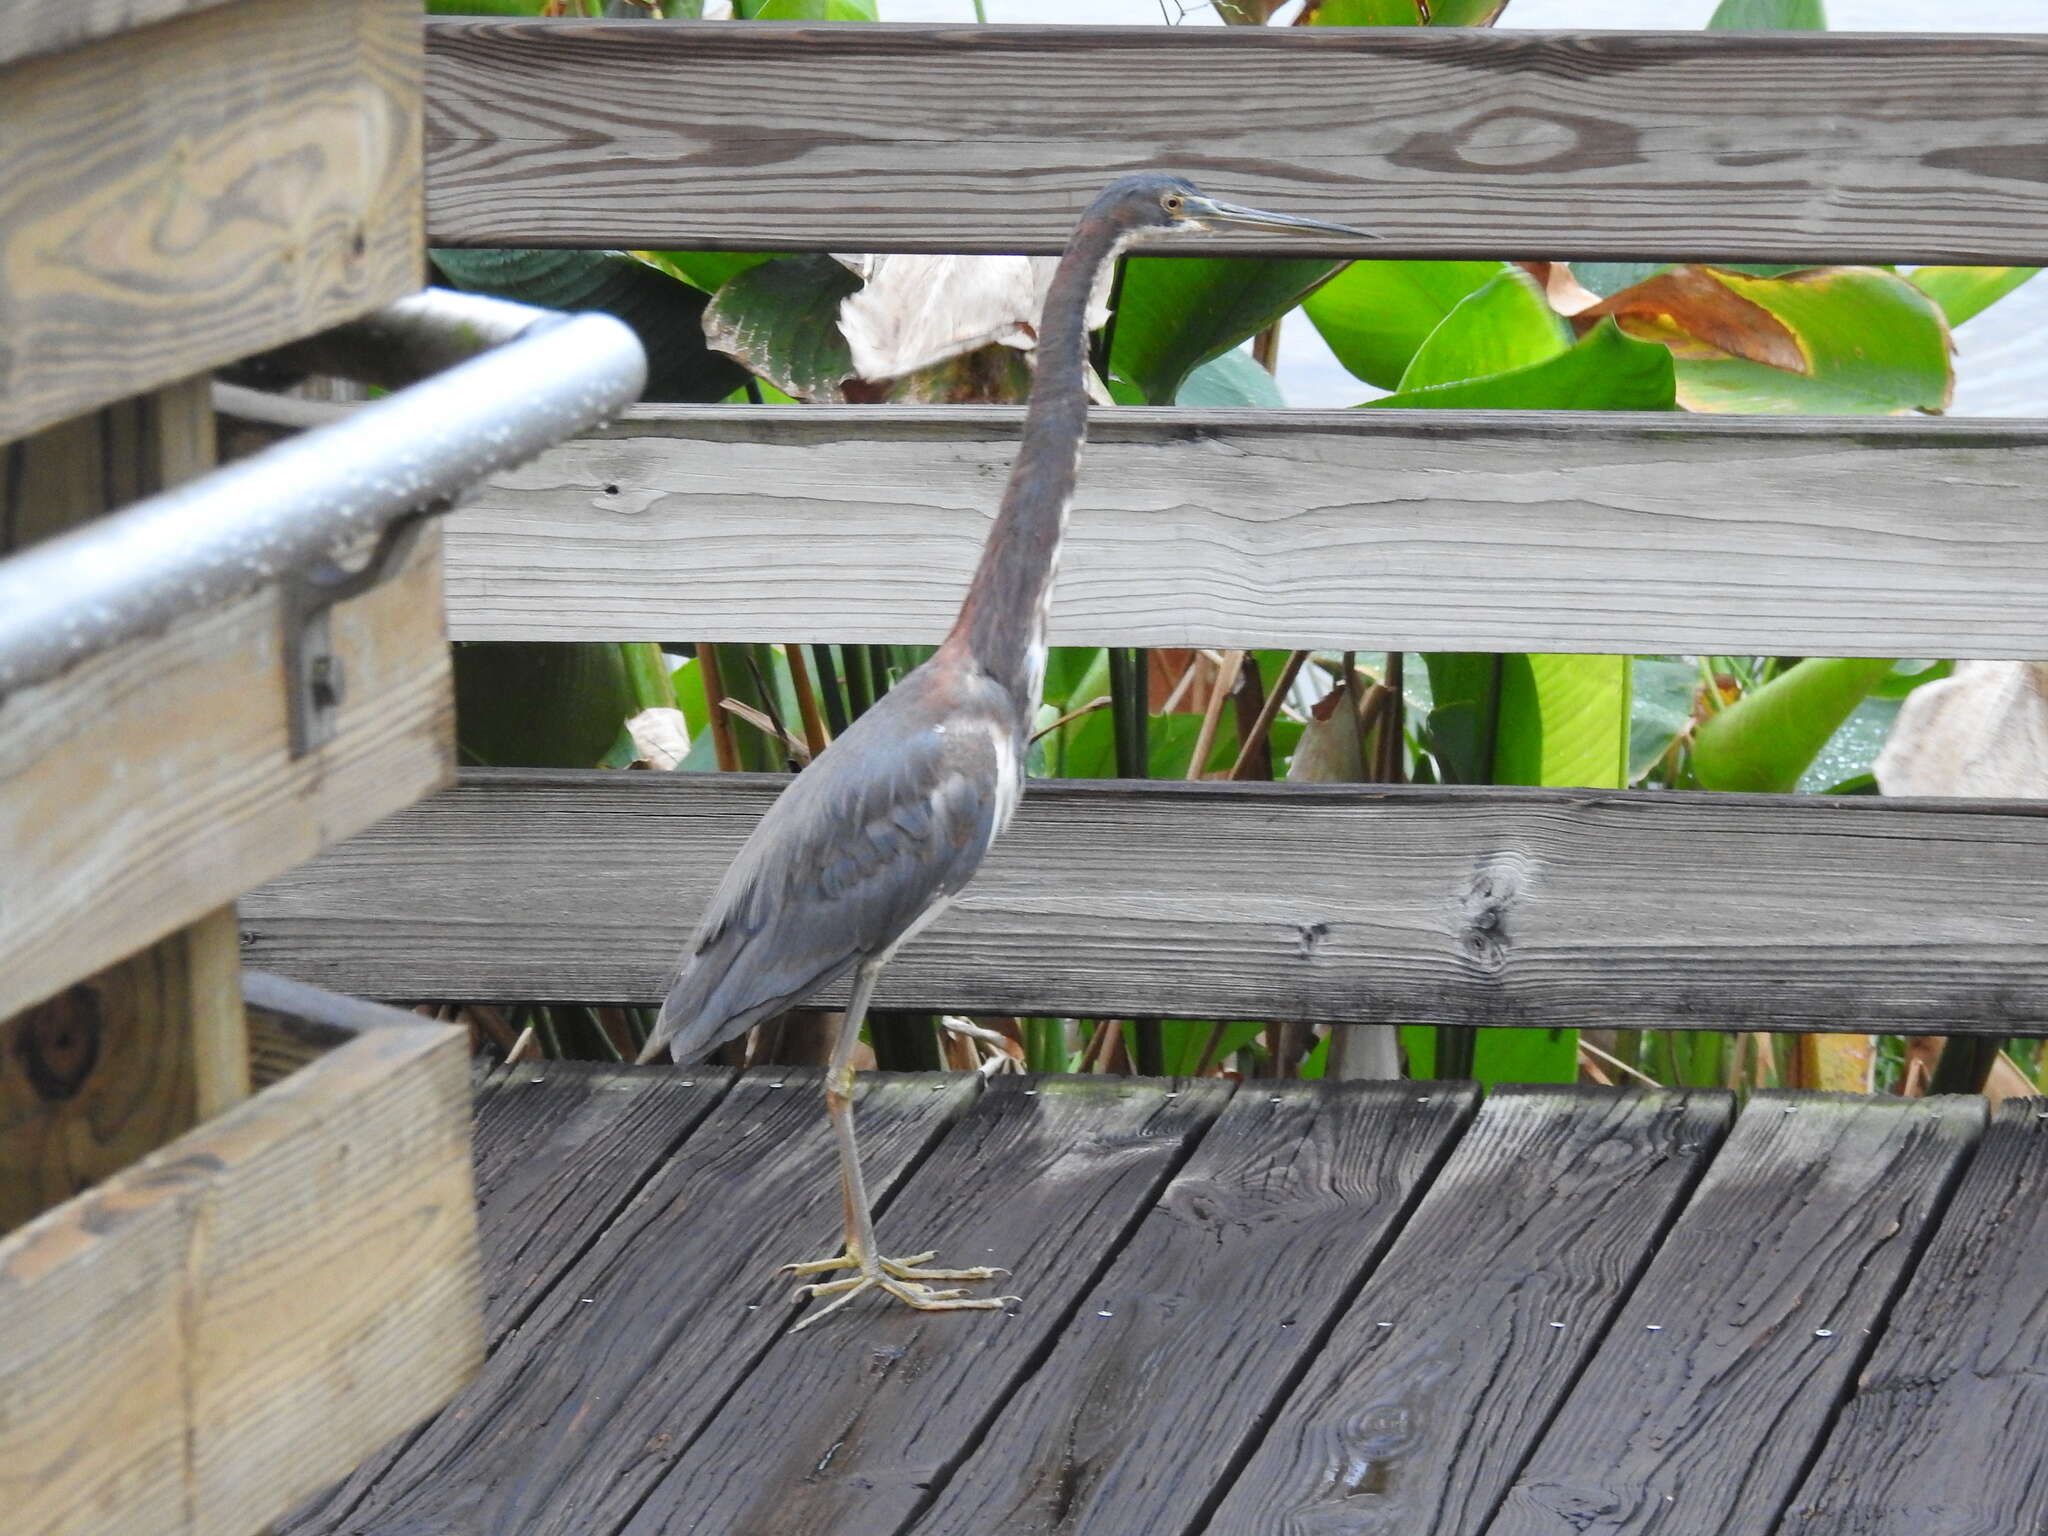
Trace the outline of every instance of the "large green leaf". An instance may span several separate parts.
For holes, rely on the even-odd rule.
[[[1399,389],[1405,392],[1502,374],[1538,364],[1568,352],[1574,343],[1570,325],[1550,307],[1541,285],[1524,270],[1510,267],[1464,298],[1422,343],[1401,378]]]
[[[1494,754],[1493,782],[1558,787],[1620,788],[1627,784],[1631,709],[1630,656],[1554,654],[1517,654],[1504,657],[1499,702],[1500,722]]]
[[[736,0],[734,13],[740,20],[873,21],[878,19],[877,0]]]
[[[837,323],[841,302],[860,286],[858,277],[827,255],[811,254],[780,258],[748,269],[724,284],[711,300],[704,317],[704,330],[712,346],[734,357],[786,393],[800,400],[836,402],[852,370],[849,349]]]
[[[1274,378],[1246,351],[1240,348],[1225,353],[1201,365],[1188,374],[1175,395],[1174,404],[1182,406],[1217,408],[1251,407],[1282,408],[1286,402]]]
[[[692,286],[712,295],[727,282],[742,272],[777,258],[774,253],[755,253],[712,251],[650,251],[639,253],[646,260]]]
[[[458,746],[462,762],[487,766],[588,768],[597,764],[613,746],[625,721],[641,707],[626,653],[615,643],[476,642],[456,644],[453,651]]]
[[[1892,670],[1893,661],[1885,658],[1807,658],[1703,721],[1693,736],[1692,769],[1702,787],[1717,790],[1789,792],[1861,700]]]
[[[1394,388],[1422,343],[1462,300],[1511,268],[1499,261],[1354,261],[1308,297],[1303,308],[1337,358],[1351,374],[1382,389]]]
[[[1699,680],[1698,666],[1691,660],[1657,656],[1637,656],[1631,668],[1631,717],[1629,782],[1637,783],[1650,773],[1690,726],[1695,688]]]
[[[1326,26],[1490,26],[1505,8],[1509,0],[1319,0],[1312,17],[1312,24]]]
[[[1437,765],[1440,782],[1452,784],[1483,784],[1491,782],[1494,744],[1498,722],[1499,683],[1506,659],[1486,653],[1430,653],[1423,656],[1431,700],[1424,719],[1422,737]]]
[[[1707,24],[1709,30],[1825,30],[1827,24],[1822,0],[1722,0]]]
[[[707,345],[703,325],[706,295],[622,251],[437,249],[430,253],[435,266],[453,286],[552,309],[606,311],[636,331],[649,357],[649,380],[642,399],[673,402],[715,402],[744,381],[745,371]]]
[[[1907,274],[1905,280],[1937,302],[1950,326],[1956,326],[1975,316],[2031,279],[2041,269],[2030,267],[1921,267]]]
[[[1736,357],[1678,359],[1678,396],[1689,409],[1708,412],[1882,415],[1945,409],[1953,384],[1948,326],[1936,301],[1895,273],[1868,267],[1811,268],[1773,278],[1716,269],[1715,276],[1736,296],[1760,306],[1790,330],[1808,364],[1803,374]]]
[[[1365,408],[1386,408],[1668,410],[1675,407],[1673,363],[1670,352],[1662,345],[1630,339],[1607,319],[1566,352],[1530,366],[1482,378],[1403,391],[1365,404]]]
[[[1112,371],[1141,388],[1148,404],[1172,404],[1183,382],[1196,367],[1229,351],[1285,314],[1343,264],[1322,259],[1200,258],[1134,257],[1127,261],[1114,322]]]

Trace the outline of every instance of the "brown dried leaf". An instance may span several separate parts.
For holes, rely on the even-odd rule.
[[[2048,795],[2048,661],[1978,661],[1960,661],[1950,677],[1916,688],[1904,702],[1873,770],[1885,795],[1926,795],[2031,798]]]
[[[1572,313],[1573,326],[1583,332],[1610,315],[1630,336],[1665,343],[1679,358],[1735,357],[1796,373],[1809,372],[1810,364],[1792,331],[1766,308],[1732,291],[1710,268],[1681,265]]]

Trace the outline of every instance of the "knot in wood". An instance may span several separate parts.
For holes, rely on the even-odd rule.
[[[11,1051],[31,1091],[44,1103],[64,1102],[76,1098],[90,1078],[98,1060],[103,1024],[101,999],[93,987],[81,983],[29,1009],[17,1019]]]
[[[1529,882],[1529,860],[1521,853],[1503,852],[1484,856],[1460,902],[1460,943],[1473,963],[1491,972],[1505,968],[1511,943],[1510,918],[1512,908]]]

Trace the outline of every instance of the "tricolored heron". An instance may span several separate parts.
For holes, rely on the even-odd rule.
[[[1078,223],[1048,290],[1037,336],[1035,374],[1013,471],[956,624],[934,654],[863,714],[782,793],[735,857],[687,947],[641,1061],[695,1059],[853,970],[852,996],[837,1034],[826,1081],[826,1101],[839,1152],[846,1246],[835,1258],[785,1266],[798,1275],[853,1269],[852,1277],[801,1285],[795,1297],[838,1295],[802,1327],[873,1288],[922,1310],[999,1309],[1014,1297],[974,1297],[927,1281],[985,1281],[1005,1272],[994,1268],[929,1269],[930,1252],[897,1261],[878,1256],[855,1142],[851,1058],[879,972],[897,948],[940,914],[973,874],[1019,802],[1027,744],[1045,678],[1047,612],[1087,423],[1087,311],[1103,271],[1135,239],[1155,233],[1232,228],[1354,237],[1363,233],[1342,226],[1245,208],[1205,197],[1181,177],[1150,172],[1119,179],[1097,197]]]

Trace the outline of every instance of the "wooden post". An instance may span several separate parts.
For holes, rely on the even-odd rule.
[[[248,1096],[248,1031],[240,995],[237,921],[230,904],[0,1024],[0,1232],[58,1203]],[[205,377],[186,381],[56,425],[0,449],[0,555],[200,474],[214,462],[213,419]]]

